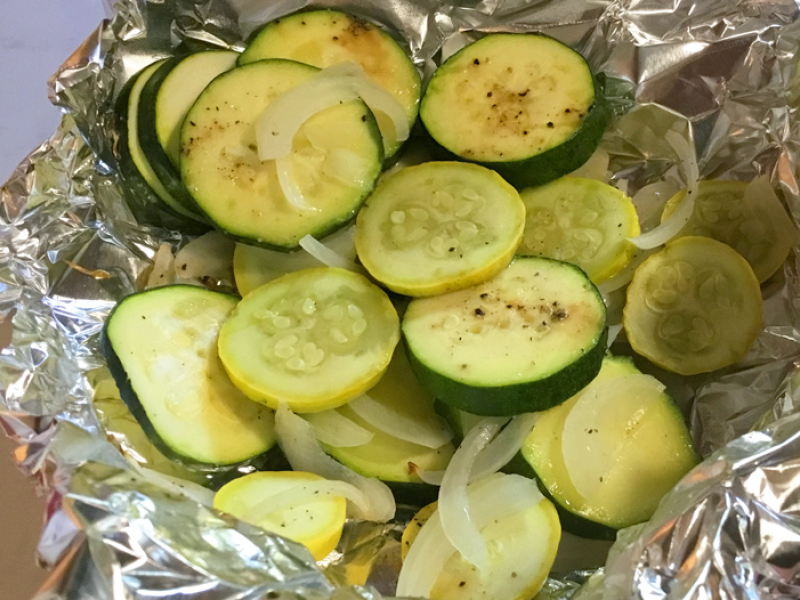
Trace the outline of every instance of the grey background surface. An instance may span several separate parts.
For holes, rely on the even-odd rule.
[[[47,97],[47,80],[58,67],[100,23],[105,13],[102,0],[1,0],[0,5],[0,182],[6,181],[23,158],[51,135],[60,120],[61,111],[50,104]],[[29,600],[45,577],[47,572],[37,567],[34,552],[42,527],[44,499],[37,497],[32,482],[26,480],[14,466],[12,453],[15,446],[0,430],[0,600]]]

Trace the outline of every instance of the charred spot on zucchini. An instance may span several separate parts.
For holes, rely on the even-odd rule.
[[[458,162],[432,162],[404,169],[384,180],[370,197],[357,218],[356,248],[361,262],[373,277],[395,292],[413,296],[428,296],[465,288],[490,278],[509,264],[522,238],[525,220],[525,209],[516,190],[494,172],[481,166]]]
[[[387,33],[377,26],[361,18],[334,10],[316,10],[298,13],[281,18],[266,25],[259,31],[239,58],[240,65],[271,58],[289,59],[321,68],[325,68],[345,62],[354,62],[362,67],[370,79],[388,91],[400,103],[407,117],[410,128],[417,119],[421,90],[420,76],[404,49]],[[396,130],[391,120],[381,113],[376,113],[376,118],[382,134],[386,159],[393,157],[403,144],[397,139]]]
[[[489,34],[458,52],[437,69],[427,88],[421,104],[420,117],[427,131],[439,146],[459,159],[478,163],[493,169],[518,188],[539,185],[558,178],[578,168],[593,154],[606,127],[608,114],[592,74],[583,57],[567,46],[545,35],[529,34],[495,33]]]
[[[255,62],[227,71],[209,84],[189,111],[181,132],[181,171],[184,182],[198,205],[215,225],[239,241],[285,251],[296,249],[305,234],[321,238],[350,222],[373,187],[381,169],[382,143],[373,115],[361,101],[352,101],[330,107],[305,121],[295,136],[288,162],[292,173],[285,174],[312,203],[306,210],[293,205],[284,194],[275,160],[260,161],[256,141],[256,123],[266,108],[283,93],[311,78],[319,69],[291,61],[274,59]],[[343,179],[340,167],[343,159],[349,164],[348,177]]]
[[[606,347],[605,305],[597,289],[579,268],[567,263],[538,257],[518,257],[509,267],[490,280],[474,287],[435,297],[413,299],[405,313],[402,328],[411,365],[420,382],[435,398],[471,414],[504,416],[544,410],[564,401],[590,382],[599,370]]]
[[[249,400],[229,380],[217,354],[217,339],[220,327],[238,302],[235,297],[193,286],[177,285],[163,287],[131,295],[120,302],[108,318],[103,333],[101,347],[124,401],[154,444],[166,455],[189,464],[234,466],[244,461],[253,460],[277,448],[274,432],[274,414],[264,406]]]

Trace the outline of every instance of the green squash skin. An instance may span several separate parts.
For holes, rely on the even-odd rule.
[[[138,120],[139,142],[155,174],[170,194],[187,210],[197,214],[199,219],[205,220],[203,214],[182,182],[180,174],[159,142],[156,127],[156,112],[155,107],[157,95],[164,81],[174,68],[178,66],[186,56],[177,56],[168,60],[156,70],[143,87],[138,108]]]
[[[118,387],[121,397],[153,445],[166,457],[190,468],[228,474],[231,476],[214,477],[214,485],[221,485],[229,480],[241,476],[243,467],[258,470],[290,470],[288,461],[276,442],[268,451],[239,462],[227,464],[217,464],[200,462],[177,452],[164,441],[155,429],[139,399],[123,366],[108,337],[108,326],[116,310],[125,300],[124,298],[112,311],[107,318],[100,337],[99,346],[108,368]],[[147,292],[138,292],[125,298],[129,298]],[[193,286],[170,286],[174,287],[195,287]]]
[[[128,147],[128,102],[132,88],[139,76],[138,72],[123,87],[115,105],[115,127],[117,134],[117,139],[114,145],[114,154],[117,161],[117,167],[121,180],[121,186],[126,202],[134,215],[139,221],[168,229],[179,230],[189,234],[199,234],[208,231],[210,227],[202,223],[189,219],[175,211],[160,199],[135,166]]]
[[[557,372],[543,379],[504,386],[493,386],[479,387],[462,383],[451,379],[437,372],[417,359],[411,350],[405,336],[403,337],[406,353],[415,375],[432,396],[449,405],[473,414],[485,416],[509,416],[546,410],[564,402],[590,383],[599,372],[606,350],[608,329],[604,326],[593,347],[589,349],[578,359]]]

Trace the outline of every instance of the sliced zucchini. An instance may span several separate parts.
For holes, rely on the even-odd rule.
[[[154,63],[141,72],[132,87],[128,101],[127,134],[128,149],[132,162],[147,183],[163,203],[173,211],[185,218],[197,221],[204,221],[202,216],[182,202],[180,198],[176,198],[158,177],[149,160],[146,149],[142,147],[140,140],[139,112],[142,91],[150,79],[155,73],[166,61],[165,59]]]
[[[481,166],[455,162],[432,162],[404,169],[384,180],[370,197],[357,218],[356,248],[361,262],[373,277],[395,292],[413,296],[426,296],[458,290],[487,280],[509,264],[522,238],[525,221],[525,209],[516,190],[495,173]]]
[[[294,413],[317,412],[342,405],[372,387],[386,371],[399,337],[399,318],[386,293],[362,276],[342,269],[315,268],[285,275],[250,292],[238,305],[221,330],[219,340],[219,355],[233,382],[251,398],[275,408],[284,401]]]
[[[623,311],[623,323],[629,342],[635,351],[665,369],[684,376],[713,371],[733,364],[742,359],[751,347],[761,328],[762,316],[762,299],[758,281],[747,261],[729,246],[706,237],[688,236],[671,241],[662,250],[646,259],[636,270],[627,293],[627,302]]]
[[[129,296],[118,304],[107,320],[102,341],[102,349],[122,397],[151,440],[165,455],[191,463],[210,465],[232,465],[262,455],[275,446],[274,414],[265,407],[246,398],[229,380],[217,354],[217,339],[220,327],[237,303],[237,298],[193,286],[178,285],[162,287]]]
[[[370,79],[391,93],[400,104],[407,115],[409,127],[413,125],[417,117],[421,91],[420,76],[404,49],[388,34],[373,24],[360,18],[336,10],[318,10],[298,13],[275,20],[261,29],[239,58],[239,65],[270,58],[283,58],[323,68],[346,62],[354,62],[362,67]],[[392,157],[403,144],[398,139],[392,122],[384,113],[376,113],[376,118],[382,134],[386,159]]]
[[[614,275],[628,263],[636,248],[627,238],[638,236],[640,231],[636,210],[630,198],[614,187],[593,179],[564,177],[543,186],[523,190],[520,194],[526,208],[526,223],[523,241],[518,251],[522,255],[542,256],[577,264],[596,285]]]
[[[340,228],[352,219],[372,189],[381,169],[382,149],[380,134],[371,112],[361,101],[352,101],[323,110],[305,122],[295,137],[289,162],[293,174],[286,175],[311,203],[311,208],[299,208],[287,199],[281,187],[275,160],[259,161],[256,143],[256,123],[267,106],[282,93],[312,77],[319,69],[291,61],[275,59],[255,62],[224,73],[209,84],[189,111],[181,132],[181,172],[187,188],[198,205],[219,228],[244,242],[285,251],[296,249],[301,238],[308,234],[320,238]],[[342,160],[347,163],[347,177],[342,176]]]
[[[202,52],[167,60],[153,74],[142,88],[138,111],[138,124],[139,142],[155,175],[172,197],[179,201],[189,212],[200,213],[183,183],[179,171],[180,147],[180,130],[187,112],[205,87],[218,75],[232,68],[235,64],[238,53],[220,50]]]
[[[613,539],[615,530],[645,521],[651,517],[663,495],[698,462],[683,416],[658,381],[639,372],[628,358],[605,358],[600,374],[583,390],[563,404],[543,412],[521,449],[521,453],[549,495],[557,504],[565,529],[582,536]]]
[[[228,483],[219,490],[214,499],[214,507],[247,522],[306,546],[315,560],[321,560],[334,550],[341,536],[346,518],[347,501],[343,497],[320,493],[311,486],[326,480],[312,473],[297,471],[251,473]],[[280,497],[300,492],[301,497],[304,486],[309,488],[305,498],[288,506],[280,501]],[[275,503],[275,510],[270,510],[271,501]]]
[[[578,53],[552,38],[539,34],[493,33],[467,46],[451,57],[434,73],[421,103],[420,118],[431,137],[448,152],[464,160],[476,162],[493,169],[518,188],[540,185],[563,176],[576,169],[589,159],[597,146],[607,124],[608,115],[588,65]]]
[[[372,440],[363,445],[348,447],[335,447],[325,446],[325,450],[335,458],[353,470],[367,477],[373,477],[389,482],[425,485],[410,467],[410,463],[428,471],[441,471],[445,469],[454,451],[453,444],[449,442],[435,449],[394,436],[363,419],[351,405],[347,404],[337,409],[343,415],[365,429],[373,433]],[[433,399],[417,382],[402,349],[398,347],[386,372],[379,382],[368,392],[369,398],[381,404],[385,409],[398,415],[397,427],[409,427],[409,422],[417,423],[416,429],[439,430],[444,429],[441,419],[433,407]],[[414,488],[407,490],[399,488],[399,492],[412,492]],[[434,488],[431,495],[435,498],[437,492]]]
[[[797,232],[783,206],[766,179],[752,182],[713,180],[699,182],[694,210],[690,219],[677,236],[696,235],[710,237],[731,246],[749,262],[759,282],[764,282],[784,263],[790,249],[798,241]],[[669,199],[662,214],[662,223],[673,214],[685,196],[687,191],[683,190]]]
[[[597,289],[579,268],[567,263],[536,257],[518,257],[509,267],[487,282],[475,287],[436,297],[414,299],[407,308],[402,326],[412,368],[422,384],[434,397],[457,408],[477,415],[510,415],[544,410],[564,401],[590,382],[599,371],[606,345],[605,305]]]
[[[245,244],[237,244],[234,252],[233,267],[236,284],[240,295],[244,296],[254,289],[285,274],[304,269],[324,266],[320,261],[303,249],[287,253],[257,247]],[[355,225],[341,228],[321,241],[339,255],[348,260],[355,261],[356,253],[354,241],[355,233]]]

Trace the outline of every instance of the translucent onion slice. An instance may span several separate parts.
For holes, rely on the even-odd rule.
[[[357,415],[376,428],[396,438],[433,449],[439,448],[452,440],[453,434],[441,419],[434,423],[423,423],[389,408],[365,394],[349,402],[348,405]]]
[[[145,289],[149,289],[165,285],[170,285],[174,283],[176,278],[175,265],[175,261],[170,244],[164,242],[160,244],[153,258],[153,266],[145,284]]]
[[[233,270],[233,255],[236,244],[219,232],[213,231],[205,234],[191,241],[179,251],[175,257],[175,268],[178,283],[197,283],[210,280],[232,286],[234,281]]]
[[[491,441],[508,418],[487,417],[467,433],[461,444],[454,454],[444,474],[439,495],[439,514],[445,535],[452,545],[463,557],[480,571],[484,571],[488,561],[488,551],[486,542],[471,515],[467,492],[467,487],[471,471],[479,454]]]
[[[635,271],[644,261],[649,256],[656,251],[655,250],[639,250],[622,270],[604,282],[597,285],[598,289],[606,300],[610,294],[624,287],[630,283]],[[607,307],[610,304],[606,301]]]
[[[281,404],[276,412],[275,423],[276,437],[281,448],[293,469],[317,474],[327,479],[344,481],[353,485],[364,495],[366,511],[357,504],[347,506],[353,517],[372,521],[383,522],[393,519],[396,509],[395,500],[389,488],[383,482],[361,476],[324,453],[316,440],[313,428],[307,421],[291,412],[285,404]]]
[[[695,150],[692,144],[675,131],[671,130],[665,133],[665,138],[676,152],[683,169],[687,184],[687,193],[679,206],[668,219],[653,229],[639,236],[629,240],[640,249],[653,249],[666,243],[678,234],[690,219],[693,213],[697,193],[699,173],[697,165]]]
[[[353,485],[342,481],[334,480],[321,480],[301,483],[295,486],[267,496],[251,507],[243,516],[241,520],[251,523],[258,523],[270,515],[311,502],[323,496],[336,496],[345,498],[355,504],[361,512],[365,512],[369,510],[364,494]]]
[[[566,470],[577,492],[585,498],[590,499],[613,468],[620,452],[625,452],[625,433],[639,421],[652,403],[657,402],[658,393],[665,389],[664,385],[652,376],[641,374],[632,374],[593,383],[583,391],[565,419],[562,437],[562,454]]]
[[[353,447],[363,445],[372,440],[374,434],[343,415],[334,408],[323,412],[306,414],[302,417],[313,426],[316,439],[325,444],[335,447]]]
[[[355,272],[363,275],[365,273],[364,269],[352,261],[339,254],[312,236],[307,234],[299,242],[300,247],[320,262],[329,267],[340,268]]]
[[[608,326],[607,344],[607,348],[610,348],[613,343],[616,339],[623,328],[622,324],[613,324]]]
[[[636,209],[641,228],[646,232],[657,226],[661,220],[661,215],[667,200],[679,191],[679,187],[671,182],[662,180],[645,186],[642,188],[632,197],[632,201]]]
[[[404,561],[399,575],[396,593],[397,597],[428,597],[442,570],[456,550],[444,535],[441,519],[441,510],[437,510],[423,526],[413,543]],[[480,530],[497,518],[509,516],[538,504],[543,499],[534,481],[518,475],[495,474],[471,484],[468,489],[468,498],[475,526]]]
[[[309,204],[296,182],[291,156],[279,158],[275,160],[275,165],[280,186],[286,200],[295,207],[302,210],[309,210],[313,211],[318,209]]]
[[[259,159],[263,161],[283,158],[290,155],[295,134],[308,119],[325,109],[347,101],[362,99],[373,112],[384,113],[391,121],[395,129],[397,140],[402,141],[409,137],[409,124],[403,107],[388,91],[371,81],[360,66],[351,62],[345,62],[322,70],[303,83],[285,92],[272,101],[256,122],[256,137]]]
[[[487,476],[498,471],[510,461],[517,453],[532,430],[541,413],[528,413],[515,416],[485,449],[480,453],[475,461],[469,480],[473,481]]]
[[[409,462],[409,469],[412,471],[425,483],[436,486],[441,486],[445,471],[432,471],[424,469],[412,462]]]

